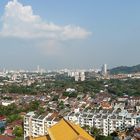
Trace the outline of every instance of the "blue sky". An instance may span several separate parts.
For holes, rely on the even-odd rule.
[[[1,16],[0,25],[0,67],[10,68],[19,69],[17,68],[34,69],[38,65],[47,69],[60,68],[97,68],[105,63],[109,65],[109,67],[113,67],[121,65],[134,65],[139,64],[140,56],[139,54],[140,50],[140,16],[139,18],[140,10],[140,0],[67,0],[10,0],[3,0],[0,4],[0,18]]]

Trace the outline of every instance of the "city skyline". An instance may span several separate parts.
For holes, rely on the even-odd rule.
[[[82,1],[78,0],[78,1],[71,0],[66,2],[65,0],[58,1],[54,0],[43,1],[23,0],[3,0],[0,4],[0,67],[5,68],[20,69],[34,69],[38,64],[41,67],[50,69],[63,68],[99,68],[102,64],[106,64],[111,67],[114,67],[122,65],[126,65],[130,66],[139,64],[140,54],[139,56],[140,49],[139,45],[140,45],[139,37],[140,29],[139,25],[140,23],[139,15],[140,11],[139,7],[140,1],[136,0],[137,1],[125,0],[112,1],[110,0],[98,2],[94,0]]]

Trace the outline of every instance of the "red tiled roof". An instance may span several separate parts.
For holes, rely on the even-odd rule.
[[[111,108],[111,104],[110,106],[109,102],[107,102],[103,101],[101,104],[102,107],[105,108]]]
[[[4,116],[0,116],[0,121],[6,119],[6,117]]]
[[[5,134],[7,134],[11,135],[13,132],[13,130],[11,129],[6,129],[5,132]]]
[[[14,140],[14,138],[12,137],[1,135],[0,136],[0,140]]]
[[[7,126],[13,128],[11,127],[18,126],[22,126],[23,121],[21,120],[17,120],[11,123],[7,124]]]

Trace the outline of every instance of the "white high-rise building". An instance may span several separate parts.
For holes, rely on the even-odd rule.
[[[79,81],[79,72],[75,72],[75,81]]]
[[[24,140],[26,140],[28,136],[29,137],[37,137],[47,135],[48,132],[47,129],[48,128],[52,126],[58,122],[59,120],[59,116],[57,119],[57,113],[50,113],[43,115],[37,115],[37,114],[33,112],[31,112],[27,113],[24,117]]]
[[[75,81],[85,81],[85,72],[81,71],[76,71],[75,74]]]
[[[40,66],[38,64],[37,69],[37,73],[41,72],[40,71]]]
[[[85,81],[85,72],[81,72],[80,75],[80,79],[81,81]]]
[[[107,64],[104,64],[102,67],[102,72],[101,70],[102,75],[106,76],[107,74]]]

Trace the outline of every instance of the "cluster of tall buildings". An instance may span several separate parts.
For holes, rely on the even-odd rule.
[[[85,72],[75,72],[75,81],[85,81]]]
[[[73,77],[74,77],[75,81],[85,81],[85,72],[81,70],[76,70],[78,71],[70,71],[68,72],[68,76]]]

